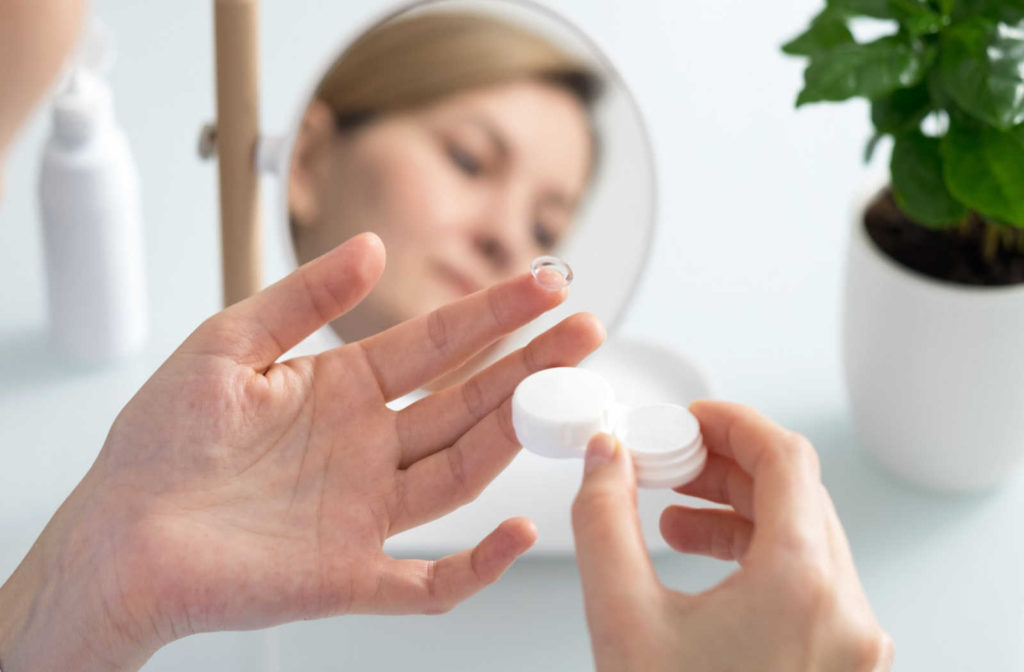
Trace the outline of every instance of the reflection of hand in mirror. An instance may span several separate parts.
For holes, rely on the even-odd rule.
[[[596,348],[604,336],[600,324],[590,315],[572,316],[475,376],[396,412],[384,405],[456,365],[493,340],[564,302],[567,291],[545,289],[528,272],[372,337],[314,356],[274,362],[317,327],[358,305],[374,285],[383,268],[383,247],[373,235],[361,235],[306,265],[273,286],[207,320],[168,359],[118,416],[96,463],[57,514],[4,590],[19,607],[3,617],[18,638],[5,649],[4,667],[31,660],[24,669],[85,669],[88,651],[102,651],[113,669],[136,667],[160,645],[195,632],[244,629],[343,613],[442,612],[495,580],[535,539],[535,529],[527,519],[507,520],[475,547],[436,561],[392,559],[381,550],[387,537],[441,516],[472,500],[513,458],[519,450],[511,425],[510,396],[521,378],[540,368],[575,364]],[[32,642],[48,643],[45,650],[29,651]]]
[[[304,116],[295,144],[289,180],[289,209],[292,233],[299,261],[310,260],[362,229],[378,233],[388,248],[389,265],[376,289],[361,305],[331,325],[345,341],[357,340],[508,278],[527,267],[533,258],[550,252],[571,228],[574,212],[585,193],[597,154],[589,109],[599,85],[595,74],[546,40],[498,19],[462,13],[433,13],[392,21],[367,33],[339,58],[321,83]]]

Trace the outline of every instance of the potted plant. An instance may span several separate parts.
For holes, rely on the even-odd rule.
[[[869,160],[880,137],[891,136],[890,183],[856,213],[848,255],[843,314],[843,357],[852,414],[860,443],[889,469],[921,485],[944,490],[978,490],[999,481],[1024,459],[1024,0],[829,0],[807,30],[783,46],[783,51],[809,59],[797,105],[867,98],[875,131],[866,148]],[[875,40],[856,40],[850,27],[863,18],[888,22],[887,34]]]

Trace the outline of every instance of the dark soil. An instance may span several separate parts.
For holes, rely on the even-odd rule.
[[[962,225],[946,229],[930,229],[916,223],[905,215],[895,202],[891,190],[886,188],[870,203],[864,216],[865,225],[871,239],[881,251],[904,266],[935,279],[966,285],[1010,285],[1024,282],[1024,231],[1013,230],[1012,234],[1000,233],[1003,238],[991,258],[986,258],[986,225],[980,217],[973,215]]]

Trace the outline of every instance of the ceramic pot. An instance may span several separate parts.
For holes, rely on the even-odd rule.
[[[848,251],[842,330],[845,376],[854,423],[860,444],[890,471],[916,484],[943,491],[974,491],[988,488],[1008,476],[1024,459],[1024,285],[997,287],[975,287],[944,282],[910,271],[882,252],[870,238],[863,223],[863,206],[856,210]]]

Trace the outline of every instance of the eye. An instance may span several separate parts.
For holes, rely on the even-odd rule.
[[[542,222],[535,223],[533,232],[534,238],[539,246],[544,249],[552,249],[557,241],[555,233]]]
[[[462,172],[471,177],[475,177],[480,175],[482,171],[482,166],[480,161],[467,152],[451,144],[448,148],[448,153],[452,161]]]

